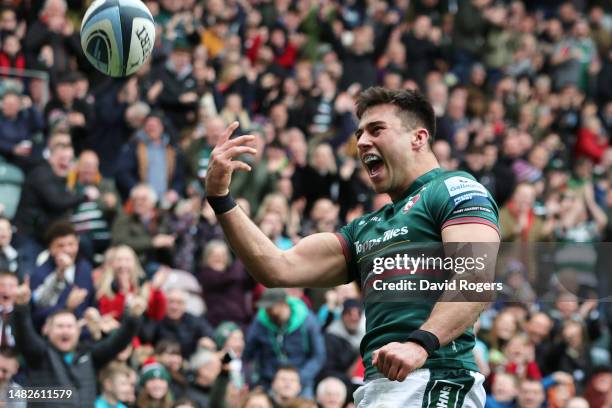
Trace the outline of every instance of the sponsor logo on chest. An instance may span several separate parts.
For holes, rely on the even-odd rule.
[[[375,238],[370,239],[363,242],[357,241],[354,243],[356,252],[356,254],[360,254],[368,251],[374,248],[379,245],[399,236],[402,236],[408,234],[408,227],[404,226],[399,228],[395,228],[384,231],[382,235]]]

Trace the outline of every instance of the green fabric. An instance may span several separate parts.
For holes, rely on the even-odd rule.
[[[421,248],[442,251],[442,230],[445,226],[464,223],[482,223],[498,229],[498,208],[489,192],[470,175],[464,172],[447,172],[438,168],[427,173],[416,180],[399,200],[382,208],[378,211],[358,218],[339,231],[346,244],[349,275],[360,283],[365,301],[366,333],[360,346],[368,379],[376,375],[377,369],[371,365],[371,352],[391,342],[404,342],[408,334],[421,327],[430,314],[436,298],[423,299],[409,298],[411,292],[397,291],[378,292],[372,289],[374,282],[382,276],[374,273],[373,262],[375,258],[393,258],[407,254],[419,256]],[[424,368],[439,369],[461,368],[478,371],[471,352],[474,346],[474,333],[469,329],[453,341],[432,354],[425,364]],[[424,267],[417,274],[405,269],[387,270],[385,282],[418,279],[443,281],[444,276],[433,275]]]
[[[447,408],[462,407],[466,396],[473,386],[475,381],[474,377],[470,375],[469,371],[460,369],[458,370],[430,370],[430,379],[426,387],[422,403],[422,408],[434,407],[437,408]]]
[[[240,328],[236,323],[229,321],[225,321],[220,323],[215,330],[214,335],[214,340],[219,350],[223,349],[228,337],[235,331],[241,330]]]
[[[259,309],[257,316],[257,320],[270,331],[275,334],[281,332],[285,334],[289,334],[299,329],[305,321],[308,315],[308,309],[304,302],[297,298],[289,296],[287,298],[287,302],[290,308],[291,312],[290,318],[285,326],[279,328],[275,323],[271,321],[265,309]]]

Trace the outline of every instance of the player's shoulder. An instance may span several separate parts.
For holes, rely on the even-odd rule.
[[[387,209],[393,205],[393,203],[388,203],[379,209],[365,214],[352,220],[351,222],[347,223],[346,227],[353,229],[357,229],[363,227],[368,224],[374,222],[379,222],[383,220],[384,213]]]

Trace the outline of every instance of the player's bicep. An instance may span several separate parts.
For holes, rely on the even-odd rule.
[[[346,283],[348,275],[348,270],[345,256],[341,242],[334,233],[318,233],[303,238],[292,248],[284,252],[283,256],[288,266],[287,270],[282,273],[278,286],[289,287],[331,287]]]
[[[458,224],[450,225],[442,229],[442,239],[444,243],[459,242],[499,242],[500,238],[497,229],[492,225],[488,223],[466,223],[462,224]]]

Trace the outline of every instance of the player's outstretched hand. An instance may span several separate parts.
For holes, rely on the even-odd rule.
[[[206,194],[209,196],[223,196],[228,194],[232,174],[235,170],[250,171],[251,167],[247,164],[241,161],[234,159],[243,154],[256,154],[256,149],[245,145],[254,140],[254,135],[244,135],[233,139],[229,139],[233,133],[238,127],[239,123],[235,121],[227,127],[223,134],[219,139],[211,154],[206,176]]]
[[[376,367],[385,377],[392,381],[404,381],[411,372],[423,366],[428,356],[426,350],[421,346],[415,343],[411,342],[404,343],[392,342],[373,352],[372,357],[372,365]]]

